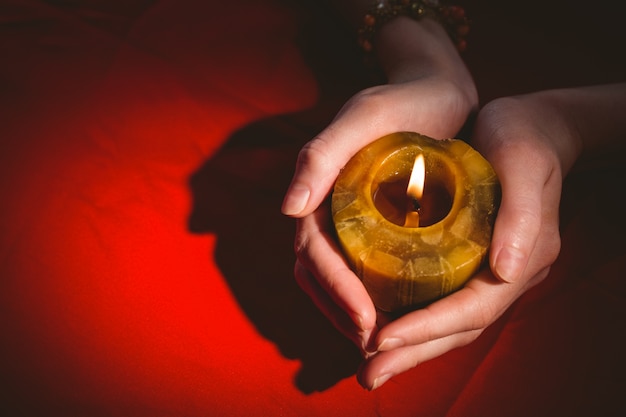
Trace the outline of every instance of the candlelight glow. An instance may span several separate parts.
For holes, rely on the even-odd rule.
[[[406,216],[405,227],[419,227],[419,200],[422,198],[423,194],[425,178],[425,166],[423,154],[419,154],[415,160],[407,188],[407,195],[409,203]]]

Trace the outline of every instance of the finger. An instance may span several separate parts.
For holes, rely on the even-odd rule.
[[[457,292],[431,305],[431,309],[417,310],[414,315],[409,314],[380,329],[377,339],[391,342],[379,348],[360,368],[357,377],[362,386],[369,389],[376,389],[392,377],[456,348],[464,346],[476,340],[488,326],[497,320],[519,295],[545,278],[550,268],[544,267],[524,285],[518,284],[519,290],[512,290],[516,284],[508,284],[497,281],[495,277],[491,278],[492,283],[488,285],[492,292],[485,292],[484,283],[477,285],[472,280],[468,285],[475,294]],[[484,296],[501,302],[493,303],[493,308],[486,307],[489,303],[477,303]],[[480,297],[475,296],[480,292]]]
[[[336,119],[323,131],[316,137],[305,145],[298,154],[294,176],[283,200],[282,212],[288,216],[300,217],[310,214],[322,201],[329,193],[340,171],[350,158],[362,148],[377,138],[391,132],[372,126],[373,115],[365,116],[362,106],[356,106],[339,113]]]
[[[297,260],[294,269],[294,273],[297,283],[310,298],[316,306],[333,325],[338,330],[345,336],[349,338],[361,351],[364,357],[367,357],[373,353],[368,348],[374,329],[363,330],[356,326],[355,324],[345,311],[338,306],[321,287],[311,273]]]
[[[506,282],[518,281],[523,274],[540,233],[542,225],[544,190],[553,170],[554,162],[549,158],[550,151],[544,151],[538,142],[526,139],[510,139],[509,143],[504,144],[491,153],[491,160],[502,186],[502,198],[495,224],[490,251],[490,264],[493,271],[498,278]]]
[[[409,345],[418,345],[453,335],[477,330],[481,331],[500,317],[525,288],[524,283],[512,284],[503,283],[495,278],[486,268],[467,283],[465,287],[423,308],[406,314],[380,329],[376,339],[378,351],[388,351]]]
[[[400,348],[392,351],[380,352],[368,359],[359,369],[357,375],[357,379],[361,385],[367,389],[372,390],[378,388],[394,376],[413,368],[422,363],[435,358],[451,350],[468,344],[474,341],[482,332],[480,329],[466,332],[459,333],[417,345]]]
[[[298,259],[306,269],[310,271],[321,288],[338,307],[342,309],[361,330],[365,331],[372,330],[376,324],[376,311],[372,301],[361,281],[350,268],[333,238],[327,231],[330,222],[328,205],[322,205],[318,210],[297,222],[296,241],[296,252]]]

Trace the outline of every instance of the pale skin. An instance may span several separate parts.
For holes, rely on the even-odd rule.
[[[383,135],[399,131],[414,131],[439,139],[455,136],[470,114],[478,110],[478,95],[471,76],[445,32],[436,22],[426,19],[416,22],[407,18],[397,18],[383,27],[376,40],[379,61],[388,78],[388,84],[371,88],[358,93],[347,102],[331,123],[300,151],[293,179],[283,202],[282,212],[297,219],[295,277],[299,284],[331,322],[360,348],[365,359],[357,374],[358,382],[367,389],[377,389],[390,378],[415,366],[473,341],[523,294],[546,277],[560,250],[559,209],[562,181],[581,153],[622,141],[626,136],[626,119],[622,114],[626,104],[626,84],[545,91],[521,96],[497,99],[483,107],[478,113],[471,144],[491,162],[501,182],[502,198],[494,230],[487,267],[474,276],[462,289],[428,306],[393,320],[376,309],[358,277],[350,270],[333,237],[327,197],[341,168],[361,148]]]

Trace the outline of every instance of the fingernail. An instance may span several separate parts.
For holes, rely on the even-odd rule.
[[[369,348],[369,343],[365,340],[361,340],[361,352],[364,359],[367,359],[373,356],[377,353],[375,350]]]
[[[363,317],[359,314],[355,314],[353,320],[355,324],[361,331],[366,331],[370,329],[365,328],[364,323]]]
[[[288,215],[294,215],[298,214],[303,210],[307,203],[310,195],[310,191],[307,187],[300,185],[296,184],[291,186],[283,202],[282,208],[281,210],[283,214]]]
[[[501,250],[495,262],[495,272],[499,278],[506,282],[514,282],[521,273],[523,257],[522,253],[518,249],[507,247]]]
[[[374,390],[378,388],[388,381],[393,375],[391,374],[385,374],[375,379],[371,387],[370,386],[370,390]]]
[[[400,347],[404,345],[404,341],[402,339],[398,338],[386,338],[379,344],[377,350],[380,351],[386,351],[394,349]]]

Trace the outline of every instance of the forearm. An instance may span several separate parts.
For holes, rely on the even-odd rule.
[[[388,20],[372,11],[373,0],[334,0],[333,4],[335,8],[341,11],[353,28],[356,40],[358,31],[363,28],[368,14],[379,22],[386,21],[374,31],[372,35],[367,37],[367,43],[371,46],[371,50],[364,52],[372,54],[377,64],[384,72],[389,84],[398,84],[423,79],[438,80],[449,84],[450,88],[460,94],[469,109],[477,108],[478,96],[474,82],[456,46],[447,30],[452,27],[447,23],[443,24],[440,19],[442,14],[430,9],[421,17],[415,18],[400,14]]]
[[[451,79],[458,79],[473,85],[473,81],[468,77],[469,73],[461,57],[443,27],[437,22],[429,18],[425,18],[417,21],[407,17],[399,17],[385,24],[379,31],[375,40],[375,53],[379,64],[387,76],[390,83],[399,83],[409,81],[433,74]]]
[[[427,2],[409,2],[407,7],[396,8],[390,5],[378,9],[373,6],[376,2],[369,0],[335,0],[331,3],[347,20],[354,31],[356,37],[359,30],[364,29],[367,20],[374,29],[371,35],[363,35],[365,39],[359,39],[368,45],[364,49],[371,51],[391,82],[401,82],[413,79],[436,68],[438,72],[465,66],[447,30],[457,31],[457,25],[449,22],[449,18],[444,19],[443,14],[452,12],[441,13],[435,8],[426,8],[420,17],[408,17],[409,10],[414,10],[412,6],[423,7]],[[461,17],[452,20],[460,25],[464,25],[465,19]],[[413,71],[406,71],[406,67],[413,67]],[[459,12],[463,15],[462,8],[455,8]]]
[[[550,119],[544,123],[554,124],[562,123],[566,130],[566,134],[560,137],[565,140],[559,140],[555,137],[555,145],[559,150],[564,172],[568,171],[571,166],[580,158],[591,157],[598,152],[610,150],[626,146],[626,118],[624,112],[626,108],[626,83],[620,83],[549,90],[539,92],[525,96],[535,101],[533,105],[546,108],[547,114],[553,114],[561,117]]]
[[[553,91],[556,100],[563,104],[564,112],[574,129],[573,134],[577,136],[581,146],[581,152],[585,153],[616,145],[623,145],[626,141],[626,83],[619,83],[558,90]]]

